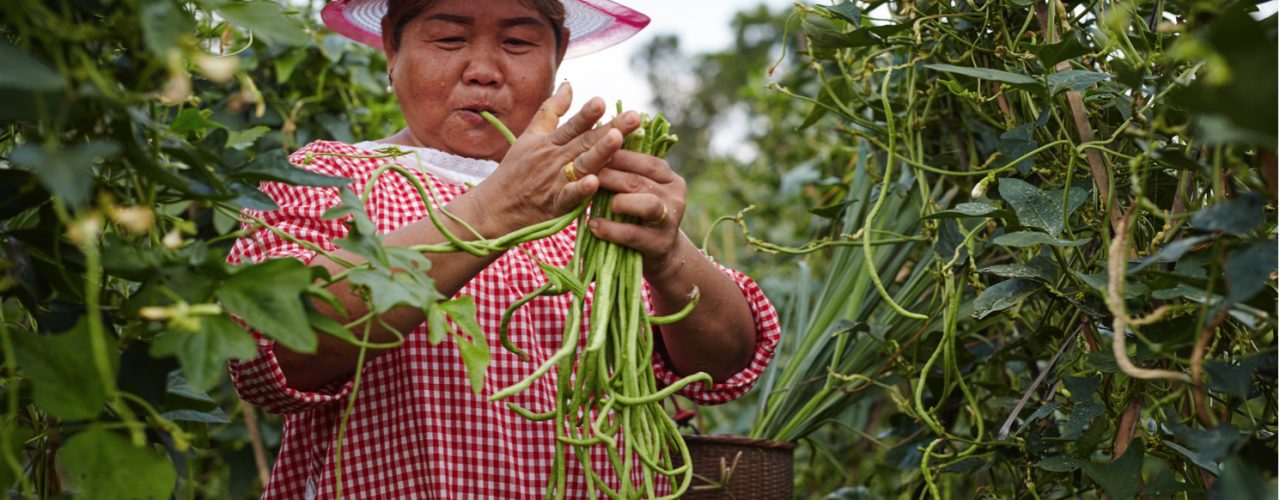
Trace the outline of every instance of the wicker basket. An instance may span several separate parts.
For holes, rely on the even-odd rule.
[[[791,499],[793,494],[793,452],[796,447],[795,443],[761,440],[738,436],[702,435],[685,435],[685,440],[689,447],[695,474],[689,492],[682,498],[693,499]]]

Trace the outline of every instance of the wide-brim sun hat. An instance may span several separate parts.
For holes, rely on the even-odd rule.
[[[598,51],[626,40],[649,24],[649,17],[635,10],[608,0],[561,0],[565,8],[565,27],[571,32],[565,58],[577,57]],[[387,0],[337,0],[327,4],[322,11],[322,20],[333,31],[354,40],[383,49],[381,34],[382,20],[387,11]]]

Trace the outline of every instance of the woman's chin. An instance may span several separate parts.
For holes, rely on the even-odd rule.
[[[500,135],[496,141],[488,137],[480,138],[458,138],[462,140],[448,141],[447,145],[451,154],[471,158],[501,161],[509,146],[505,140]]]

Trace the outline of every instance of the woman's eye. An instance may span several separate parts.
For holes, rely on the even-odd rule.
[[[506,44],[516,46],[532,46],[534,43],[522,39],[510,38],[505,41]]]
[[[440,38],[436,38],[431,41],[438,44],[449,45],[459,45],[465,43],[465,39],[461,37],[444,37]]]

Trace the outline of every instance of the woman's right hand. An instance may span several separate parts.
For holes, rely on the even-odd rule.
[[[497,234],[485,235],[493,237],[557,217],[571,211],[594,195],[599,187],[599,180],[594,174],[607,165],[612,155],[621,148],[624,136],[640,126],[640,116],[634,112],[623,113],[606,124],[595,127],[607,108],[601,98],[592,98],[578,112],[562,125],[557,126],[562,116],[569,110],[572,100],[572,89],[566,81],[541,106],[524,132],[510,148],[496,171],[471,191],[487,221]],[[573,161],[576,181],[569,180],[564,166]]]

